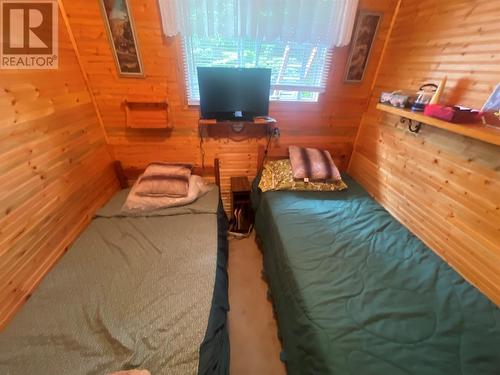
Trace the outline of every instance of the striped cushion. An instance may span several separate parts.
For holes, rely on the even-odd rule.
[[[290,146],[289,149],[290,160],[294,179],[308,179],[311,181],[336,181],[341,180],[340,174],[329,152],[325,150],[310,148],[306,148],[295,146]]]
[[[140,177],[137,185],[136,194],[140,196],[159,197],[183,197],[187,196],[189,187],[189,176],[156,175],[150,175],[146,176],[144,175]]]
[[[186,175],[190,176],[192,169],[192,164],[175,163],[157,162],[151,162],[147,167],[144,172],[144,176],[151,175],[160,175],[164,174],[169,175],[180,175],[184,176]]]
[[[138,214],[159,209],[171,207],[183,206],[191,203],[212,189],[212,186],[207,184],[202,177],[193,174],[190,178],[189,183],[189,187],[187,196],[178,198],[174,197],[160,196],[141,196],[137,194],[138,182],[133,186],[122,209],[123,212],[127,214]]]
[[[187,196],[189,187],[189,181],[191,174],[191,165],[185,164],[178,164],[158,162],[149,164],[144,173],[139,179],[137,185],[136,194],[140,196],[159,197],[174,197],[174,198]]]

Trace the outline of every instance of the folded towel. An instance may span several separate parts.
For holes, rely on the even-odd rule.
[[[120,371],[107,374],[109,375],[151,375],[151,373],[147,370],[141,370],[135,369],[134,370],[130,370]]]
[[[290,160],[294,179],[308,179],[311,181],[326,181],[330,180],[337,181],[341,180],[340,174],[331,157],[330,153],[326,150],[310,148],[304,148],[296,146],[290,146],[289,149]]]

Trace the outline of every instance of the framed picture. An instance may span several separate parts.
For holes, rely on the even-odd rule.
[[[144,77],[143,69],[133,23],[133,20],[127,0],[99,0],[104,20],[108,33],[117,68],[120,76],[127,77]]]
[[[500,127],[500,84],[498,84],[480,111],[483,113],[483,124],[492,126]]]
[[[373,43],[382,17],[381,13],[368,12],[364,11],[359,11],[356,24],[351,44],[351,49],[347,65],[346,72],[345,81],[354,83],[361,82],[363,79],[365,71],[370,55]]]

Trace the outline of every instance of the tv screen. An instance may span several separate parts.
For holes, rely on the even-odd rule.
[[[255,116],[267,116],[269,109],[270,81],[271,75],[271,69],[259,68],[227,68],[197,67],[200,98],[200,108],[202,118],[209,119],[231,120],[238,119],[252,120]]]

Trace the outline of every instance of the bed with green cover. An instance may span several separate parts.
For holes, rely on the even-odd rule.
[[[189,205],[155,210],[131,215],[124,213],[121,209],[129,190],[121,190],[99,211],[90,224],[48,275],[13,320],[0,335],[0,375],[104,375],[122,370],[147,369],[153,375],[195,374],[204,375],[224,375],[229,373],[229,340],[227,326],[228,297],[227,262],[227,225],[218,192],[215,188]]]
[[[255,181],[252,199],[256,215],[256,229],[264,255],[264,268],[269,284],[283,345],[283,355],[289,374],[310,374],[397,375],[410,374],[441,375],[462,374],[467,375],[500,374],[500,310],[372,199],[354,179],[344,176],[349,189],[338,192],[303,192],[285,191],[259,192]]]

